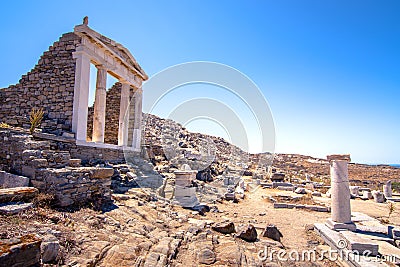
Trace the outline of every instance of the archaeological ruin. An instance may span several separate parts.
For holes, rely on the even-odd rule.
[[[0,90],[0,101],[4,104],[0,110],[0,121],[12,126],[29,127],[27,117],[33,108],[43,108],[45,115],[41,125],[42,132],[67,137],[73,137],[77,146],[81,146],[97,148],[124,149],[139,152],[141,148],[142,94],[141,83],[149,78],[129,51],[122,45],[89,28],[86,19],[83,24],[76,26],[73,32],[64,34],[42,55],[37,64],[31,71],[22,77],[18,84]],[[96,82],[95,99],[93,108],[88,107],[89,99],[90,67],[91,63],[97,68]],[[111,89],[107,91],[107,73],[119,80]]]

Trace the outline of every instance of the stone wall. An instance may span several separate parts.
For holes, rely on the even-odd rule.
[[[105,128],[105,136],[104,143],[118,145],[118,140],[119,118],[120,107],[121,95],[121,87],[122,87],[121,83],[117,82],[107,91],[106,98],[106,114],[105,123],[106,121]],[[93,128],[93,114],[94,110],[93,106],[88,108],[88,113],[87,132],[88,140],[91,140]],[[135,89],[131,88],[130,93],[130,97],[132,97]],[[133,112],[130,114],[130,118],[133,118],[134,116]],[[133,111],[133,103],[131,103],[131,111]]]
[[[33,108],[43,108],[45,112],[44,118],[40,127],[45,132],[61,135],[63,131],[71,132],[72,117],[75,74],[75,61],[72,56],[72,53],[81,42],[81,38],[77,35],[73,33],[66,33],[43,54],[34,68],[20,79],[19,83],[0,90],[0,102],[2,106],[0,110],[0,122],[4,122],[10,125],[29,128],[29,114]]]
[[[54,149],[61,146],[63,142],[54,140],[42,140],[34,139],[26,133],[4,129],[0,129],[0,169],[12,173],[28,177],[31,185],[37,188],[42,192],[49,193],[55,196],[56,204],[60,206],[67,206],[75,204],[79,205],[89,202],[99,208],[103,203],[111,200],[111,177],[115,171],[112,168],[84,167],[77,166],[76,161],[71,161],[71,154],[67,151]],[[93,148],[82,147],[78,147],[73,143],[65,142],[65,148],[71,147],[71,151],[80,155],[83,150],[93,158],[99,156],[91,150]],[[112,154],[105,154],[106,158]]]

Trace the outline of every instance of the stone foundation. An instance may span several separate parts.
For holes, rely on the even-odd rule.
[[[78,156],[87,161],[98,159],[99,155],[107,159],[113,157],[117,160],[123,160],[123,155],[121,151],[111,151],[104,149],[77,146],[73,143],[53,140],[43,140],[33,139],[32,136],[22,132],[0,129],[0,168],[8,172],[24,176],[29,178],[31,184],[42,192],[51,194],[55,196],[56,204],[63,207],[76,204],[80,205],[89,202],[94,206],[99,207],[104,203],[111,200],[111,177],[115,171],[111,168],[85,167],[70,167],[71,156]],[[72,161],[72,166],[75,166],[75,161]],[[67,149],[62,151],[60,148]]]

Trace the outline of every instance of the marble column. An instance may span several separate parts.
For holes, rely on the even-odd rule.
[[[97,66],[97,74],[96,87],[94,107],[93,125],[93,129],[92,140],[94,142],[104,143],[104,138],[106,107],[106,92],[107,72],[106,68],[102,66]]]
[[[392,182],[390,179],[389,182],[388,180],[384,186],[383,184],[383,193],[386,198],[391,198],[392,196]]]
[[[120,110],[119,117],[118,141],[118,146],[127,146],[128,144],[128,136],[129,116],[129,112],[128,112],[130,97],[130,84],[126,82],[121,82],[122,85],[121,90]]]
[[[73,53],[73,58],[76,59],[74,92],[73,107],[72,127],[72,131],[76,134],[76,140],[86,142],[87,134],[87,128],[88,106],[89,91],[90,69],[90,56],[83,51],[77,51]]]
[[[141,148],[141,139],[142,119],[142,89],[140,88],[135,91],[133,99],[134,103],[134,117],[133,130],[132,147],[136,150],[140,150]]]
[[[350,160],[350,155],[332,155],[327,157],[330,163],[331,185],[331,219],[328,219],[327,225],[331,228],[336,230],[340,230],[344,229],[353,231],[356,229],[355,225],[351,220],[350,192],[348,174],[348,163]]]

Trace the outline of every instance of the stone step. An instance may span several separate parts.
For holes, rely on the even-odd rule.
[[[33,187],[17,187],[13,188],[10,188],[0,189],[0,203],[4,203],[16,201],[28,201],[35,197],[38,193],[38,189],[37,189]]]
[[[383,262],[378,262],[374,261],[375,257],[368,257],[355,255],[355,253],[352,253],[347,247],[348,243],[339,232],[331,229],[324,224],[320,223],[316,223],[314,226],[315,231],[320,235],[327,245],[328,244],[330,246],[331,250],[336,252],[336,256],[338,251],[343,252],[338,255],[348,255],[348,258],[344,259],[338,259],[340,260],[344,260],[348,266],[361,267],[388,267],[389,265]]]
[[[33,207],[33,204],[31,203],[12,202],[11,202],[7,203],[0,204],[0,214],[5,215],[17,214],[18,213],[29,209]]]
[[[364,235],[355,233],[350,231],[341,231],[340,234],[347,242],[348,249],[352,251],[358,251],[361,255],[367,251],[370,252],[370,256],[374,256],[378,255],[379,245],[374,241],[370,238],[365,237]]]

